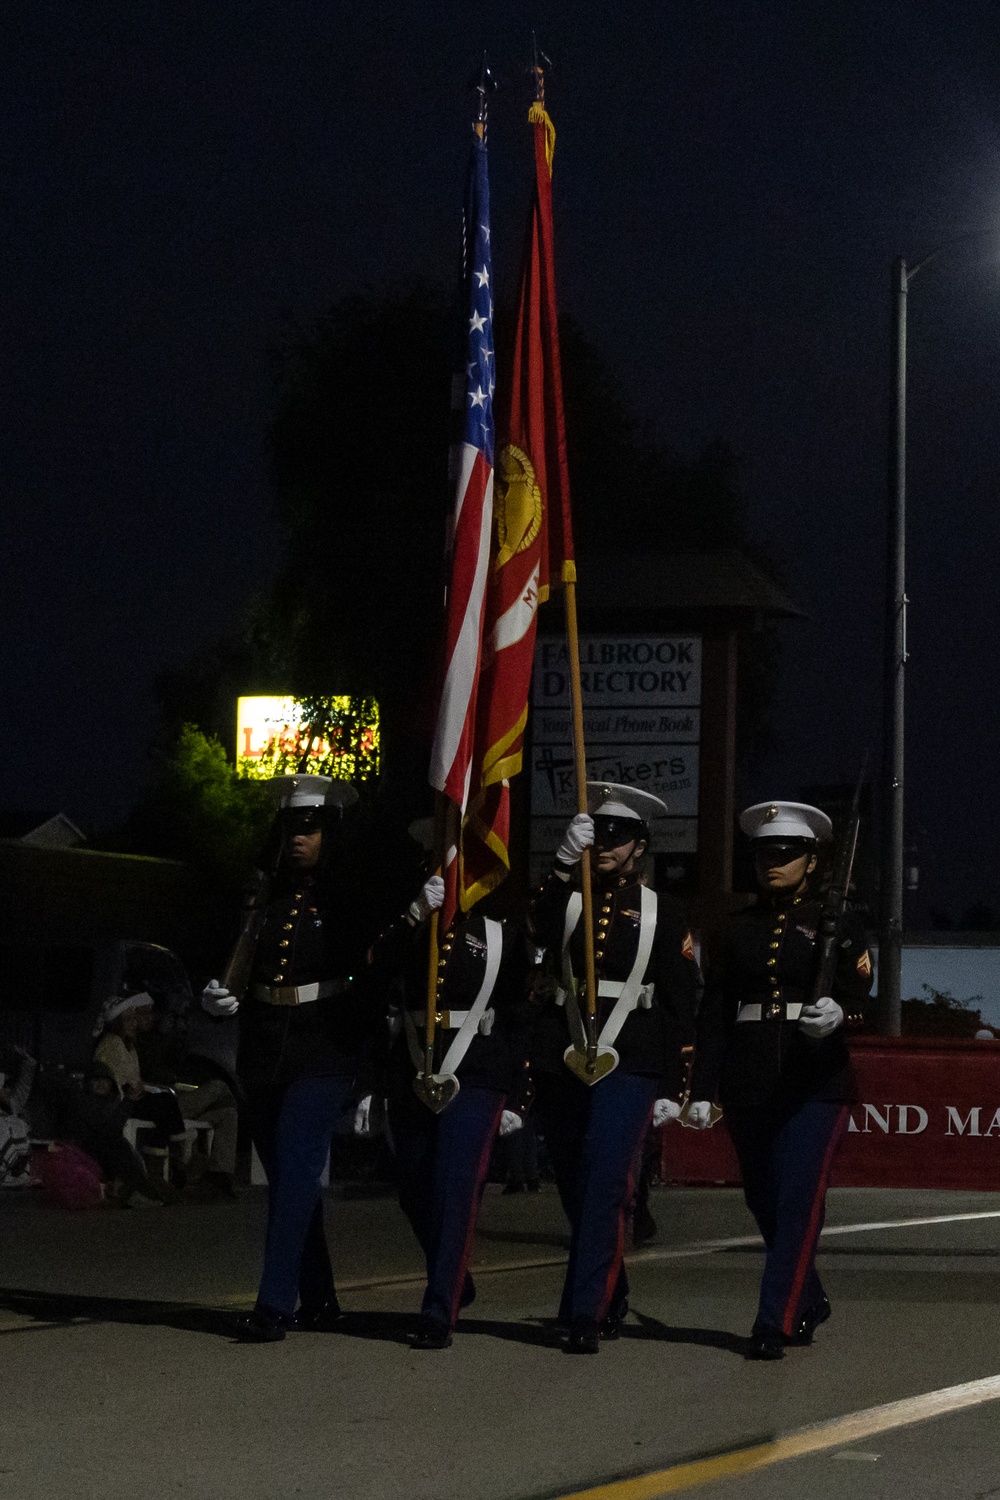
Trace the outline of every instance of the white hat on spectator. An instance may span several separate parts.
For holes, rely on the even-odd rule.
[[[133,995],[113,997],[108,1000],[103,1007],[92,1035],[98,1036],[104,1031],[109,1023],[129,1010],[155,1006],[154,998],[147,992],[139,992]]]

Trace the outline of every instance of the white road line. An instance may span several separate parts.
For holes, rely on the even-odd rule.
[[[826,1236],[868,1231],[981,1220],[1000,1218],[1000,1210],[911,1218],[887,1221],[877,1221],[869,1223],[827,1227],[821,1233]]]
[[[822,1238],[869,1232],[1000,1218],[1000,1209],[973,1213],[919,1217],[881,1221],[875,1221],[825,1227],[822,1232]],[[741,1247],[759,1247],[763,1242],[758,1234],[702,1242],[677,1248],[650,1248],[636,1251],[627,1257],[631,1264],[685,1258]],[[961,1255],[961,1250],[955,1250],[956,1257]]]

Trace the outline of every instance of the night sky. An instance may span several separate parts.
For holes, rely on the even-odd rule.
[[[71,1],[7,8],[3,94],[2,475],[4,494],[3,801],[105,825],[129,806],[146,773],[154,677],[229,626],[269,575],[277,540],[265,480],[274,346],[344,293],[442,277],[455,263],[471,80],[486,46],[499,79],[490,132],[495,268],[502,290],[515,280],[531,170],[526,116],[531,26],[554,63],[547,95],[558,133],[555,188],[560,299],[606,356],[631,407],[685,456],[721,437],[742,456],[741,487],[750,534],[777,562],[809,621],[785,627],[775,749],[743,791],[748,801],[850,776],[879,726],[889,262],[900,253],[912,259],[963,230],[1000,222],[1000,35],[995,4],[842,0],[834,7],[722,0],[679,3],[348,5],[331,0],[130,4]],[[912,915],[1000,900],[995,768],[1000,762],[1000,630],[995,600],[1000,531],[997,377],[1000,366],[1000,237],[946,255],[911,286],[908,816],[923,878]],[[402,348],[387,359],[387,391],[400,402],[413,375]]]

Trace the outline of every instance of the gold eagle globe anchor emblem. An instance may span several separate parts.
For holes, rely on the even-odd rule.
[[[501,451],[497,465],[494,504],[494,514],[498,548],[495,565],[498,571],[516,555],[528,549],[538,536],[542,524],[543,502],[533,466],[528,455],[514,444],[508,444]]]

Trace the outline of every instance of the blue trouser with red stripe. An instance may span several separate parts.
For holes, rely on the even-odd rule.
[[[411,1224],[426,1258],[427,1285],[422,1304],[422,1316],[453,1329],[465,1286],[477,1218],[493,1145],[506,1095],[499,1091],[464,1086],[449,1106],[437,1116],[411,1093],[403,1092],[389,1102],[389,1120],[395,1156],[400,1203]]]
[[[746,1202],[758,1225],[767,1249],[756,1326],[776,1330],[787,1336],[794,1334],[806,1314],[820,1303],[825,1293],[815,1268],[816,1248],[825,1217],[825,1196],[834,1159],[847,1124],[848,1108],[839,1101],[809,1100],[790,1111],[766,1107],[726,1107],[725,1119],[739,1158]]]
[[[268,1217],[263,1271],[257,1303],[289,1317],[299,1304],[316,1310],[335,1297],[333,1274],[324,1230],[322,1178],[334,1130],[353,1100],[353,1078],[334,1075],[299,1078],[282,1087],[247,1089],[252,1136],[268,1178]]]
[[[629,1295],[623,1263],[624,1219],[633,1188],[634,1162],[651,1120],[652,1109],[659,1092],[658,1079],[615,1071],[589,1088],[567,1071],[564,1075],[540,1074],[536,1080],[536,1102],[549,1155],[571,1231],[570,1253],[559,1312],[560,1321],[592,1320],[600,1323],[612,1305]]]

